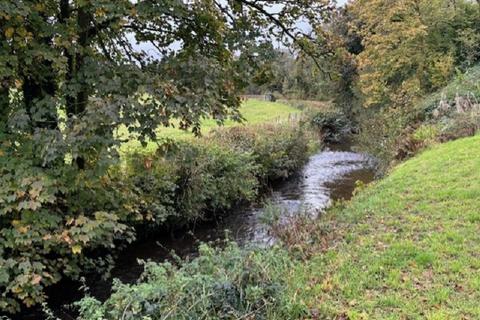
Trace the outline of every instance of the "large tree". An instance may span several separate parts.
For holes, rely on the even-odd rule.
[[[350,22],[354,32],[361,36],[363,49],[358,54],[357,59],[360,78],[359,84],[365,98],[365,106],[411,106],[415,99],[424,94],[439,89],[448,81],[455,71],[455,67],[475,62],[478,57],[478,42],[479,20],[477,4],[467,0],[452,1],[448,0],[357,0],[348,6],[348,13],[354,18]]]
[[[155,131],[159,125],[169,125],[172,118],[180,119],[180,126],[198,132],[201,117],[209,116],[221,121],[228,116],[239,117],[238,108],[240,102],[237,94],[253,71],[258,43],[271,40],[272,35],[311,53],[316,52],[307,41],[307,36],[295,27],[300,18],[316,23],[332,8],[329,0],[275,1],[241,0],[229,1],[197,0],[191,1],[169,0],[158,1],[44,0],[4,1],[0,5],[0,18],[2,22],[1,73],[2,97],[15,92],[15,99],[3,99],[2,110],[8,110],[11,131],[32,133],[39,142],[46,134],[52,137],[47,145],[40,143],[38,148],[50,148],[48,162],[63,156],[67,150],[72,153],[80,169],[85,166],[85,159],[97,145],[110,146],[118,142],[112,137],[111,129],[123,124],[132,132],[139,133],[141,138],[155,138]]]

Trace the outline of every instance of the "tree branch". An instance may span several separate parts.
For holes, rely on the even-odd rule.
[[[322,73],[327,74],[331,79],[331,75],[323,69],[316,55],[301,41],[297,37],[292,31],[291,29],[287,27],[283,22],[272,13],[268,12],[263,6],[259,4],[257,0],[250,1],[246,0],[235,0],[259,12],[265,16],[289,38],[296,44],[300,47],[301,50],[311,57],[314,62],[316,66]],[[307,38],[310,40],[314,40],[309,36],[301,31],[302,36]]]

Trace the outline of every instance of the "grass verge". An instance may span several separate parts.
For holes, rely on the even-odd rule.
[[[310,309],[316,309],[321,318],[352,319],[480,319],[480,313],[480,210],[480,135],[435,146],[416,157],[396,167],[389,176],[362,192],[343,208],[332,212],[338,241],[323,254],[319,255],[300,267],[291,281],[291,290],[295,291],[297,300],[303,300]]]

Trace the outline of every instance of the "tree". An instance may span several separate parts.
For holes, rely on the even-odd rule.
[[[295,26],[301,18],[317,25],[334,8],[329,0],[228,0],[155,1],[147,0],[9,0],[0,2],[0,216],[0,309],[14,311],[22,303],[32,305],[44,300],[43,288],[56,282],[63,276],[77,277],[87,265],[93,268],[111,265],[111,259],[103,254],[120,241],[132,240],[133,234],[128,224],[128,210],[121,201],[120,190],[109,190],[108,185],[108,169],[119,160],[117,150],[126,137],[115,133],[119,127],[127,128],[130,135],[143,142],[155,138],[158,126],[170,126],[176,118],[181,128],[200,133],[200,120],[204,117],[212,117],[220,122],[228,118],[240,119],[238,93],[248,82],[262,56],[260,48],[273,37],[316,58],[324,54],[310,37]]]
[[[323,70],[327,67],[324,59],[314,61],[307,55],[300,53],[293,53],[288,50],[270,47],[266,51],[267,53],[263,62],[259,67],[256,76],[252,78],[250,85],[245,89],[246,94],[251,94],[256,95],[271,92],[279,94],[289,99],[320,100],[325,98],[326,75]],[[316,63],[320,64],[322,69],[319,69]]]
[[[362,38],[362,44],[364,48],[358,55],[357,59],[360,77],[359,83],[364,96],[366,106],[383,106],[387,105],[410,106],[415,99],[425,93],[433,91],[444,85],[452,75],[456,65],[460,64],[459,51],[463,50],[458,44],[459,34],[468,27],[472,27],[478,19],[478,15],[473,3],[466,1],[459,1],[437,0],[433,1],[413,0],[392,1],[388,0],[360,0],[353,3],[349,8],[350,12],[356,17],[351,25]]]

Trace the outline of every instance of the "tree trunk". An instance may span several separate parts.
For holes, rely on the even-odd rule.
[[[24,77],[23,89],[24,101],[26,106],[27,112],[30,117],[32,128],[32,132],[35,128],[52,129],[58,129],[58,120],[56,106],[54,102],[48,102],[40,107],[39,103],[45,99],[53,98],[56,93],[56,80],[51,63],[47,61],[43,61],[40,65],[39,68],[44,71],[44,79],[38,79],[28,75]]]
[[[79,117],[86,109],[88,103],[89,93],[89,88],[88,86],[79,75],[79,74],[84,66],[85,52],[89,44],[89,37],[90,17],[84,8],[77,8],[77,22],[78,44],[75,55],[69,52],[65,53],[68,63],[68,69],[66,77],[66,83],[79,82],[80,88],[74,95],[69,95],[67,91],[66,104],[66,112],[68,117],[75,116]],[[68,0],[62,0],[60,3],[61,21],[65,22],[70,16],[70,5]],[[77,167],[82,171],[85,167],[85,158],[82,156],[78,156],[75,160]]]
[[[51,61],[43,60],[29,70],[21,70],[21,75],[23,79],[23,88],[24,101],[27,112],[30,118],[32,133],[36,128],[53,129],[58,129],[58,117],[56,103],[53,101],[45,101],[45,104],[39,104],[44,100],[55,97],[57,89],[57,75],[54,69]],[[39,37],[38,42],[43,43],[48,46],[51,46],[53,40],[49,37]],[[27,24],[26,28],[34,34],[39,32],[32,26]],[[42,16],[46,24],[49,17]]]
[[[67,95],[66,106],[67,115],[70,116],[74,115],[77,116],[85,111],[88,101],[89,92],[87,84],[81,83],[82,79],[77,78],[78,73],[82,68],[84,64],[84,50],[88,47],[89,37],[88,33],[89,27],[89,17],[84,8],[78,8],[77,14],[78,45],[75,56],[68,52],[65,52],[68,62],[68,70],[65,82],[70,83],[73,81],[80,81],[80,90],[74,95]],[[68,0],[62,0],[60,4],[61,12],[61,21],[64,22],[70,17],[70,8]]]
[[[82,68],[84,64],[84,52],[87,48],[89,40],[89,16],[87,12],[83,9],[79,9],[78,14],[78,28],[80,33],[79,36],[79,49],[76,58],[76,62],[78,69]],[[88,85],[84,83],[81,83],[81,88],[77,95],[76,103],[77,107],[76,114],[79,114],[85,111],[88,101],[89,94]]]
[[[0,133],[6,131],[7,127],[7,124],[10,111],[9,96],[9,92],[8,87],[4,86],[1,82],[0,85]]]
[[[72,82],[75,71],[74,57],[72,55],[68,50],[64,50],[64,54],[67,59],[67,71],[65,81],[67,85]],[[71,15],[71,10],[69,0],[60,0],[60,14],[59,21],[66,25]],[[76,103],[76,96],[67,91],[66,94],[66,100],[65,102],[66,106],[66,110],[67,116],[75,115],[76,113],[75,107]]]

